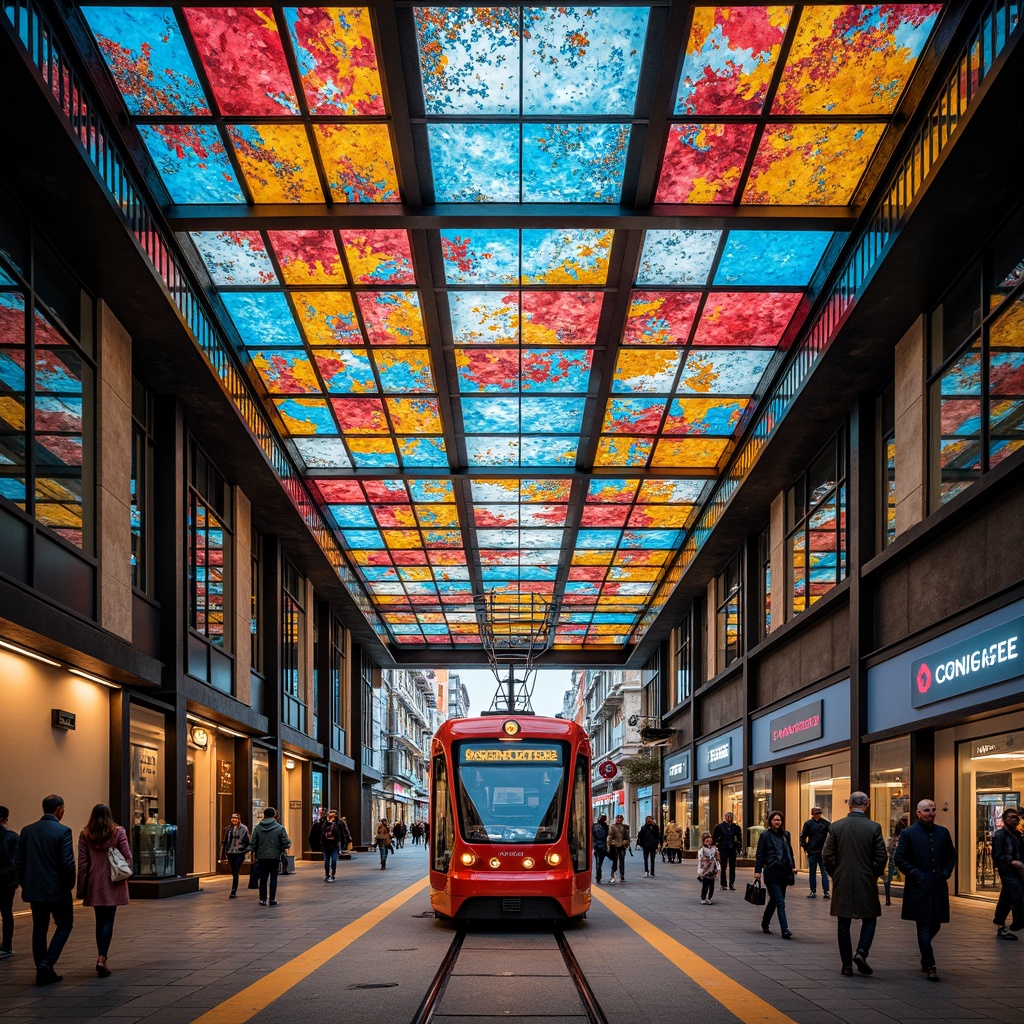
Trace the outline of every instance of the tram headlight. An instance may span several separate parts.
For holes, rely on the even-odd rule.
[[[462,853],[460,859],[462,864],[467,867],[473,866],[478,858],[472,853],[467,851]]]
[[[526,869],[530,869],[534,867],[535,863],[534,859],[530,857],[525,857],[522,862],[522,866]]]
[[[500,860],[496,857],[492,857],[489,861],[490,867],[495,869],[499,868],[501,864]]]
[[[550,865],[557,866],[561,862],[561,858],[560,854],[554,851],[550,851],[546,856],[545,859]]]

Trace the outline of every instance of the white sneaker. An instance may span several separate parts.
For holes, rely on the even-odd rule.
[[[707,905],[711,905],[713,904],[713,900],[709,899],[707,901]]]
[[[609,884],[616,884],[616,879],[613,875],[609,880]]]
[[[644,877],[649,877],[649,873],[647,872],[645,872]]]
[[[701,898],[700,903],[701,901],[701,905],[706,905],[707,901],[703,898]]]

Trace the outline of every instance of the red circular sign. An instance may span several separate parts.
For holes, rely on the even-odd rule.
[[[615,762],[609,759],[602,762],[598,767],[598,771],[602,778],[610,780],[615,777],[618,772],[617,766]]]
[[[929,667],[926,663],[922,663],[917,674],[917,682],[918,692],[923,694],[929,691],[932,681],[932,674]]]

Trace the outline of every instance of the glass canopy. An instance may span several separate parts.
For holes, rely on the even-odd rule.
[[[783,368],[877,176],[893,119],[907,120],[910,89],[943,4],[821,4],[711,7],[681,3],[584,7],[406,7],[388,3],[356,8],[80,7],[137,138],[140,164],[245,366],[397,648],[480,646],[479,598],[489,594],[541,594],[552,603],[558,649],[626,651],[777,372]]]

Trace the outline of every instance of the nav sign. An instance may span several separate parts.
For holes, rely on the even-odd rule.
[[[820,739],[823,735],[823,700],[818,700],[773,719],[769,722],[770,736],[769,748],[774,752],[812,740]]]
[[[923,659],[913,662],[911,668],[912,706],[916,708],[960,694],[983,688],[1024,674],[1024,617],[1020,617],[964,641],[937,651]]]

